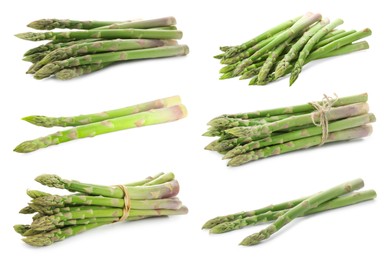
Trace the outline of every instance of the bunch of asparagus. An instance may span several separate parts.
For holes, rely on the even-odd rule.
[[[41,79],[54,75],[59,79],[66,80],[102,69],[116,62],[122,61],[187,55],[189,51],[188,46],[177,44],[176,39],[182,39],[182,32],[175,27],[176,21],[174,17],[166,17],[157,19],[129,21],[83,21],[48,19],[33,21],[27,26],[39,30],[51,30],[56,28],[67,29],[83,29],[78,31],[48,32],[38,33],[32,32],[22,33],[15,35],[19,38],[32,41],[51,40],[51,42],[34,48],[27,51],[23,60],[34,63],[27,71],[28,74],[34,74],[34,78]]]
[[[24,236],[23,241],[32,246],[46,246],[80,233],[100,226],[121,221],[133,221],[152,217],[187,214],[188,210],[176,196],[179,192],[179,184],[173,173],[161,173],[155,176],[121,186],[106,186],[82,183],[77,181],[62,179],[58,176],[49,174],[38,176],[35,180],[44,185],[76,192],[69,195],[61,196],[35,190],[28,190],[27,193],[32,199],[28,205],[19,212],[26,215],[35,213],[31,225],[15,225],[14,230]],[[127,212],[124,212],[124,206],[129,198],[130,205]],[[125,198],[124,189],[128,192],[129,196]],[[121,219],[125,213],[125,219]]]
[[[15,152],[23,153],[27,153],[50,146],[86,137],[93,137],[97,135],[138,127],[146,126],[170,122],[186,117],[187,111],[179,96],[174,96],[166,98],[160,99],[119,109],[92,114],[82,115],[70,117],[50,117],[33,115],[22,119],[37,126],[50,127],[57,126],[64,127],[71,126],[70,129],[54,133],[47,136],[23,142],[14,149]]]
[[[326,97],[323,101],[294,106],[236,114],[226,114],[213,119],[207,124],[211,127],[202,135],[207,136],[220,136],[204,148],[207,150],[216,151],[224,155],[223,159],[229,159],[228,166],[238,166],[256,160],[272,156],[333,142],[342,141],[365,137],[371,134],[373,128],[368,124],[376,121],[374,114],[370,113],[367,102],[369,95],[365,94],[333,99]],[[327,122],[321,122],[325,116]],[[326,104],[331,106],[324,110]]]
[[[362,179],[356,179],[334,187],[326,191],[318,193],[314,195],[265,207],[259,209],[222,216],[214,218],[206,222],[202,228],[209,229],[210,233],[218,234],[231,231],[258,224],[273,221],[268,227],[259,232],[245,238],[240,244],[246,246],[255,245],[268,238],[290,222],[296,218],[338,208],[348,206],[376,198],[376,192],[372,190],[357,192],[352,192],[363,187],[364,183]]]
[[[367,28],[360,31],[351,30],[347,31],[334,29],[339,25],[343,24],[343,20],[337,19],[331,22],[326,18],[322,18],[321,14],[316,14],[308,13],[304,15],[280,24],[244,43],[236,46],[225,46],[220,48],[224,53],[215,56],[221,63],[227,65],[219,71],[223,74],[219,79],[226,79],[240,76],[240,79],[247,79],[251,78],[249,85],[265,85],[291,73],[290,80],[290,86],[296,81],[305,64],[315,60],[342,55],[362,50],[368,49],[370,45],[365,41],[355,42],[365,37],[371,35],[371,30]]]

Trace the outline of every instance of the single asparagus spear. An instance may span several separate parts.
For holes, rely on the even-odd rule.
[[[280,24],[273,28],[272,28],[265,32],[246,42],[238,46],[235,46],[226,51],[225,56],[227,58],[232,57],[243,51],[268,38],[277,33],[293,26],[302,16],[300,16],[290,20],[286,21]]]
[[[307,27],[321,19],[321,14],[315,14],[313,15],[305,15],[292,26],[287,30],[274,39],[269,43],[261,49],[248,58],[244,60],[238,65],[234,71],[234,75],[238,75],[248,66],[252,64],[259,58],[289,38],[297,35]]]
[[[178,45],[176,46],[166,46],[154,48],[146,49],[123,51],[103,53],[87,55],[79,57],[73,57],[65,60],[59,61],[54,62],[47,64],[36,72],[34,76],[37,79],[42,79],[48,77],[53,74],[65,68],[83,65],[93,64],[97,64],[109,62],[142,59],[157,58],[177,56],[183,56],[188,54],[189,50],[188,45]]]
[[[318,135],[288,142],[277,145],[270,146],[243,154],[234,157],[228,162],[228,166],[237,166],[256,160],[269,157],[270,156],[282,154],[289,152],[307,148],[320,145],[322,142],[322,135]],[[358,127],[330,133],[325,143],[350,140],[365,137],[370,135],[372,131],[372,127],[367,125],[362,126]]]
[[[130,28],[139,29],[148,29],[158,27],[164,27],[174,25],[176,24],[176,20],[175,18],[171,16],[172,17],[167,17],[154,19],[146,20],[132,21],[115,23],[108,25],[91,29],[94,30],[98,30],[117,29],[126,29]]]
[[[314,50],[315,50],[332,42],[339,39],[354,33],[357,31],[355,30],[351,30],[349,31],[340,33],[326,39],[323,37],[321,41],[316,44],[313,49]]]
[[[91,29],[95,28],[109,25],[117,23],[121,23],[118,21],[80,21],[76,20],[60,19],[40,19],[42,20],[37,20],[30,23],[27,26],[34,29],[41,30],[50,30],[58,28],[63,29]]]
[[[228,114],[220,116],[221,117],[225,116],[228,117],[235,118],[248,119],[262,117],[266,117],[280,115],[299,113],[304,113],[311,112],[315,110],[311,104],[307,103],[306,104],[291,106],[272,109],[255,111],[246,113]],[[367,92],[362,94],[338,98],[336,102],[333,105],[333,107],[336,107],[348,105],[356,103],[367,102],[368,98]],[[320,101],[319,104],[324,105]]]
[[[31,227],[31,225],[29,230],[22,234],[24,236],[29,236],[37,234],[37,233],[46,232],[52,231],[52,230],[69,226],[82,225],[86,225],[94,223],[95,224],[100,223],[105,224],[109,224],[114,223],[119,221],[121,219],[118,217],[108,217],[104,218],[96,218],[78,219],[66,220],[54,223],[46,222],[42,222],[40,226],[35,225],[34,227]],[[135,221],[147,218],[155,217],[157,216],[130,216],[125,220],[128,221]]]
[[[23,58],[23,62],[24,61],[30,62],[34,64],[40,61],[47,55],[51,52],[49,51],[43,51],[45,52],[36,53],[29,55],[28,55]],[[29,73],[28,71],[27,73]]]
[[[30,73],[34,73],[42,67],[47,64],[56,61],[64,60],[72,57],[85,55],[86,54],[90,54],[106,52],[110,52],[128,50],[146,49],[156,47],[177,45],[177,42],[173,40],[155,40],[133,39],[122,40],[121,38],[117,40],[109,40],[96,42],[76,44],[68,47],[60,48],[48,53],[44,57],[39,60],[32,69],[27,72]]]
[[[71,126],[79,126],[99,122],[106,120],[130,115],[148,111],[153,109],[157,109],[170,107],[175,106],[181,104],[180,96],[172,96],[165,98],[159,99],[122,108],[113,110],[105,111],[98,113],[88,114],[76,116],[68,117],[55,117],[37,116],[35,115],[22,118],[24,120],[32,124],[39,126],[47,127],[60,126],[64,127]]]
[[[59,48],[67,47],[71,46],[75,44],[90,42],[95,42],[101,40],[99,39],[85,39],[83,40],[73,41],[61,43],[56,43],[50,42],[31,49],[26,52],[25,52],[24,56],[27,56],[36,53],[48,51],[52,51]]]
[[[51,195],[37,198],[32,201],[33,209],[35,205],[46,207],[55,207],[59,209],[66,207],[73,206],[85,205],[96,206],[102,206],[118,208],[124,208],[124,200],[122,199],[109,198],[97,196],[75,195],[60,196],[58,195]],[[131,209],[179,209],[182,205],[181,201],[177,198],[168,198],[164,199],[143,200],[139,200],[131,199]]]
[[[300,216],[304,214],[310,210],[325,202],[337,197],[351,192],[352,191],[357,190],[363,187],[364,183],[362,179],[358,179],[348,182],[344,183],[334,187],[326,191],[317,194],[310,197],[302,202],[279,217],[271,224],[265,229],[246,238],[239,244],[247,246],[257,244],[266,239],[286,225],[291,221]]]
[[[117,198],[122,199],[124,196],[122,189],[116,186],[106,186],[82,183],[77,181],[71,180],[67,180],[63,179],[56,175],[46,174],[37,177],[35,180],[40,183],[47,186],[62,189],[66,189],[73,192],[82,192],[86,194],[92,195],[103,196],[111,198]],[[150,186],[126,186],[127,189],[130,195],[131,199],[159,199],[172,197],[177,195],[179,191],[179,183],[175,180],[166,183]]]
[[[239,145],[234,148],[226,153],[223,159],[229,159],[241,154],[244,154],[251,151],[272,145],[283,143],[307,137],[318,135],[322,134],[322,129],[319,127],[314,126],[314,127],[305,128],[301,130],[294,131],[269,137],[264,139],[260,139],[243,145]],[[352,117],[341,120],[330,122],[328,126],[329,133],[356,127],[370,123],[375,122],[375,118],[374,114],[365,114],[360,116]],[[256,137],[252,137],[252,139],[256,139]]]
[[[52,244],[55,242],[61,241],[69,237],[80,233],[103,225],[108,223],[91,223],[93,224],[71,226],[61,229],[56,229],[49,232],[42,233],[30,236],[23,238],[23,241],[32,246],[47,246]]]
[[[298,59],[294,65],[293,71],[292,71],[290,79],[290,86],[294,83],[298,76],[300,72],[301,71],[306,59],[309,55],[311,51],[314,47],[321,39],[321,38],[327,34],[332,30],[343,23],[343,20],[339,19],[336,19],[336,20],[327,25],[313,35],[305,45],[302,50],[303,51],[300,51]]]
[[[269,211],[265,213],[260,214],[232,221],[222,223],[210,229],[210,233],[218,234],[240,229],[245,227],[254,225],[275,220],[279,217],[288,212],[288,209],[277,211]],[[371,200],[376,198],[376,192],[373,190],[366,190],[368,191],[355,192],[330,200],[319,205],[319,206],[308,211],[299,217],[305,216],[317,213],[352,205],[366,201]]]
[[[266,137],[270,135],[270,134],[279,130],[283,130],[294,127],[308,125],[313,124],[313,120],[317,123],[320,117],[320,112],[312,112],[312,113],[294,116],[274,122],[258,126],[244,127],[237,127],[225,130],[228,133],[239,137],[262,136]],[[329,121],[331,121],[360,115],[368,113],[368,103],[358,103],[340,107],[332,108],[327,112],[327,117]]]
[[[224,129],[241,126],[250,126],[261,125],[272,122],[278,121],[298,114],[288,114],[284,115],[280,115],[267,117],[262,117],[249,119],[233,118],[223,116],[221,117],[215,118],[208,122],[207,124],[212,127],[219,129]]]
[[[323,20],[312,27],[307,31],[306,31],[300,39],[292,46],[290,50],[277,65],[275,69],[275,78],[278,78],[282,76],[292,60],[293,60],[297,57],[299,52],[305,45],[309,40],[314,35],[322,28],[328,24],[329,24],[329,19],[323,19]]]
[[[182,32],[177,30],[161,30],[139,29],[111,29],[109,30],[100,30],[78,31],[56,32],[51,32],[37,33],[31,32],[16,34],[15,36],[22,39],[31,41],[50,40],[77,39],[101,38],[102,39],[115,39],[119,38],[126,39],[135,39],[139,38],[148,39],[182,39]]]
[[[113,64],[115,62],[105,62],[107,63],[96,64],[92,64],[67,68],[59,71],[55,73],[55,77],[60,80],[67,80],[94,72],[100,70],[109,66]]]

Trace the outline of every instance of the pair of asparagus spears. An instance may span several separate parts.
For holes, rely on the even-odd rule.
[[[23,241],[33,246],[46,246],[80,233],[100,226],[120,221],[133,221],[152,217],[187,214],[188,210],[176,196],[179,192],[179,184],[173,173],[161,173],[151,177],[125,185],[121,188],[117,186],[106,186],[82,183],[75,181],[62,179],[58,176],[45,174],[37,177],[36,181],[46,186],[69,190],[76,193],[61,196],[35,190],[28,190],[27,193],[32,199],[28,205],[19,212],[26,215],[35,213],[31,225],[15,225],[14,230],[24,236]],[[130,207],[125,219],[121,219],[124,213],[123,209],[126,203],[123,189],[127,190],[130,200]]]
[[[69,130],[60,131],[47,136],[23,142],[14,149],[15,152],[24,153],[28,153],[40,149],[81,138],[92,137],[102,134],[138,127],[164,123],[175,121],[180,119],[186,117],[187,113],[185,106],[181,104],[181,100],[179,96],[174,96],[147,102],[119,109],[92,114],[83,115],[71,117],[61,117],[29,116],[22,119],[37,126],[50,127],[56,126],[65,127],[72,126]]]
[[[204,229],[209,229],[210,233],[217,234],[227,232],[262,223],[273,221],[268,227],[245,238],[240,244],[246,246],[255,245],[268,238],[290,222],[299,217],[347,206],[374,199],[377,193],[373,190],[357,192],[352,192],[363,187],[364,183],[362,179],[357,179],[339,185],[327,190],[308,197],[306,197],[269,206],[254,210],[216,217],[206,222],[203,226]]]
[[[28,50],[25,54],[24,60],[34,63],[26,73],[33,74],[36,79],[42,79],[54,75],[59,79],[66,80],[102,69],[116,62],[130,60],[156,58],[186,55],[190,51],[186,45],[178,45],[176,39],[182,39],[182,32],[176,29],[176,20],[173,16],[147,20],[117,22],[113,21],[83,21],[48,19],[39,20],[29,23],[29,27],[40,30],[51,30],[56,28],[69,29],[84,29],[79,31],[53,32],[35,33],[29,32],[15,35],[22,39],[34,41],[47,40],[53,40],[47,44]]]
[[[207,124],[211,126],[204,136],[219,136],[219,139],[215,140],[205,147],[205,149],[218,152],[224,155],[223,159],[229,159],[228,166],[238,166],[249,162],[276,155],[320,145],[327,143],[348,140],[365,137],[371,134],[373,128],[369,124],[376,121],[374,114],[369,113],[369,108],[367,103],[368,95],[364,93],[358,95],[340,98],[333,100],[332,107],[325,111],[319,111],[310,103],[301,105],[265,110],[256,111],[247,113],[229,114],[223,115],[213,119]],[[317,125],[322,116],[326,116],[328,122],[326,126]],[[328,134],[324,141],[323,131],[325,127]],[[318,103],[321,106],[326,100]]]
[[[326,18],[322,18],[321,14],[316,14],[308,13],[302,16],[287,21],[272,28],[250,40],[238,46],[226,46],[219,48],[225,52],[214,57],[220,59],[222,64],[227,64],[219,72],[224,74],[219,79],[226,79],[240,76],[240,79],[247,79],[251,78],[249,85],[265,85],[291,73],[290,80],[290,86],[296,81],[305,64],[315,60],[351,53],[370,48],[366,41],[355,42],[365,37],[371,35],[371,30],[367,28],[360,31],[350,30],[352,31],[336,30],[334,29],[343,23],[343,20],[337,19],[331,22]]]

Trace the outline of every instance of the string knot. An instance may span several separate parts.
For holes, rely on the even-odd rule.
[[[313,106],[314,107],[316,111],[315,111],[311,113],[311,117],[312,121],[315,126],[322,127],[322,133],[321,142],[319,146],[323,145],[327,140],[329,135],[329,131],[328,126],[329,125],[328,114],[329,111],[337,101],[338,100],[338,96],[334,93],[334,98],[328,96],[324,94],[324,96],[322,100],[322,102],[310,102],[309,104]],[[318,116],[318,123],[316,120],[316,116]]]

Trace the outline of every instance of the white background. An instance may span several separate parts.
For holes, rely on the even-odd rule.
[[[0,227],[0,258],[9,255],[14,259],[68,259],[72,257],[141,259],[225,258],[248,259],[258,258],[343,259],[388,259],[389,253],[385,246],[390,231],[385,210],[389,204],[389,171],[385,160],[388,144],[388,56],[388,15],[382,1],[209,1],[206,5],[196,1],[39,1],[15,1],[2,1],[1,14],[1,86],[0,90],[1,122],[0,170],[2,177],[0,196],[2,203]],[[107,226],[87,232],[46,248],[34,248],[24,244],[12,228],[14,224],[30,222],[30,216],[17,213],[28,201],[25,189],[46,189],[33,180],[41,173],[55,173],[65,178],[100,184],[119,184],[137,180],[161,171],[174,171],[181,185],[180,199],[191,209],[188,215]],[[302,151],[266,159],[235,168],[228,168],[217,154],[202,149],[214,139],[201,136],[209,119],[224,113],[233,113],[298,104],[320,99],[323,94],[353,95],[368,91],[371,110],[377,117],[373,135],[366,139]],[[181,42],[190,45],[190,54],[186,57],[125,63],[108,68],[94,74],[63,82],[52,79],[38,81],[25,74],[29,64],[20,60],[26,50],[40,44],[17,39],[13,34],[31,30],[25,26],[30,21],[42,18],[59,18],[109,20],[125,20],[137,18],[154,18],[174,15],[184,36]],[[219,53],[218,46],[238,44],[285,20],[295,17],[308,11],[319,12],[331,19],[343,18],[345,22],[340,28],[360,30],[370,26],[374,34],[368,38],[370,50],[312,63],[306,67],[293,87],[288,88],[288,78],[266,86],[248,87],[248,82],[235,79],[218,81],[218,70],[222,67],[212,56]],[[35,113],[53,116],[64,116],[95,112],[122,107],[172,95],[180,95],[189,112],[188,117],[178,122],[124,131],[89,139],[78,140],[27,154],[13,153],[13,148],[22,141],[49,134],[58,129],[38,128],[19,119]],[[202,224],[210,218],[238,211],[248,210],[310,194],[358,177],[365,179],[367,189],[375,188],[379,197],[374,201],[294,221],[271,239],[257,246],[248,248],[237,246],[243,238],[262,229],[264,225],[220,235],[210,235],[201,229]]]

